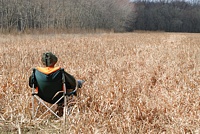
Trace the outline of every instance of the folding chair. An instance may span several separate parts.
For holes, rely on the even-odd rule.
[[[60,103],[63,104],[63,113],[64,121],[66,120],[67,98],[69,96],[75,93],[77,93],[76,92],[78,88],[78,83],[75,79],[76,83],[76,86],[74,90],[69,93],[67,92],[66,85],[66,81],[65,76],[64,69],[60,68],[57,70],[49,74],[45,74],[37,69],[35,69],[34,67],[32,76],[33,78],[33,83],[36,83],[36,85],[33,84],[32,89],[32,118],[35,118],[37,113],[37,109],[35,107],[34,103],[35,99],[38,100],[38,103],[41,103],[47,110],[43,113],[36,119],[41,119],[47,112],[51,112],[53,114],[58,118],[62,118],[56,114],[52,109],[55,105],[60,104]],[[46,102],[52,104],[50,107],[44,103]]]

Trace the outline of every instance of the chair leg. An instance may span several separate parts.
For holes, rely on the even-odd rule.
[[[34,104],[35,106],[34,101],[34,96],[32,96],[32,119],[34,119],[35,115],[35,109]]]
[[[67,96],[65,94],[64,99],[64,107],[63,111],[64,123],[64,127],[66,124],[66,119],[67,105]]]
[[[51,105],[51,107],[48,107],[43,101],[41,98],[39,98],[38,96],[35,96],[35,97],[41,104],[46,107],[47,110],[44,113],[42,113],[42,115],[40,115],[40,117],[38,117],[38,119],[41,119],[41,118],[43,115],[46,114],[49,110],[52,114],[54,114],[57,118],[61,118],[52,109],[63,97],[62,97],[55,103],[53,105]],[[35,113],[34,113],[35,114]],[[35,116],[35,115],[34,116]]]
[[[64,132],[62,133],[66,133],[66,115],[67,109],[68,105],[67,107],[67,100],[68,102],[67,98],[68,100],[67,95],[64,96],[64,101],[63,114],[63,128],[64,126],[63,130]]]

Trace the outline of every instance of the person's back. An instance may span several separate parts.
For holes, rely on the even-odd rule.
[[[82,85],[84,81],[80,80],[76,81],[76,80],[73,76],[66,72],[60,67],[54,67],[57,62],[58,58],[53,54],[50,52],[46,52],[48,53],[43,53],[41,61],[45,67],[39,67],[35,68],[35,77],[33,77],[33,73],[31,77],[30,75],[29,82],[29,86],[32,87],[34,83],[34,88],[36,89],[36,93],[38,93],[38,97],[39,96],[44,100],[50,103],[54,103],[59,96],[56,96],[58,97],[52,99],[52,96],[57,92],[62,90],[62,76],[60,72],[61,71],[63,71],[65,78],[65,85],[68,93],[76,89],[77,88],[81,88]],[[49,89],[51,89],[51,92],[48,92]],[[73,92],[74,95],[76,95],[76,92]],[[58,105],[62,105],[62,103]],[[35,80],[32,79],[36,78],[35,79]],[[54,99],[56,100],[53,100]]]
[[[57,62],[58,58],[52,53],[50,52],[46,52],[48,53],[43,53],[42,58],[41,60],[43,64],[46,67],[37,67],[36,69],[45,74],[49,74],[58,70],[59,69],[61,68],[59,67],[54,67]],[[76,85],[76,81],[74,77],[68,73],[66,72],[65,71],[66,84],[66,88],[69,89],[75,89]],[[32,83],[33,84],[30,76],[29,82],[29,86],[32,87]]]

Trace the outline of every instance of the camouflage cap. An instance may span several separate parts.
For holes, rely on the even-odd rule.
[[[47,52],[42,54],[42,59],[41,60],[44,66],[45,65],[47,67],[52,67],[56,64],[58,59],[57,58],[52,52]]]

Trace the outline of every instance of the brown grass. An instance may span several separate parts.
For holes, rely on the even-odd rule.
[[[72,74],[78,79],[83,79],[87,81],[75,99],[75,103],[71,115],[67,116],[66,132],[71,133],[77,133],[92,134],[103,133],[107,134],[112,133],[128,133],[160,133],[165,134],[178,133],[188,133],[195,134],[200,133],[200,38],[200,34],[166,33],[128,33],[126,34],[73,34],[69,35],[65,34],[49,35],[20,35],[16,36],[10,35],[0,35],[0,68],[0,91],[0,132],[5,133],[60,133],[63,131],[62,120],[56,120],[51,118],[51,114],[41,121],[31,120],[31,90],[28,86],[28,78],[31,73],[33,67],[41,66],[40,58],[42,53],[46,51],[52,51],[58,56],[59,60],[57,65],[64,67],[66,71]]]

